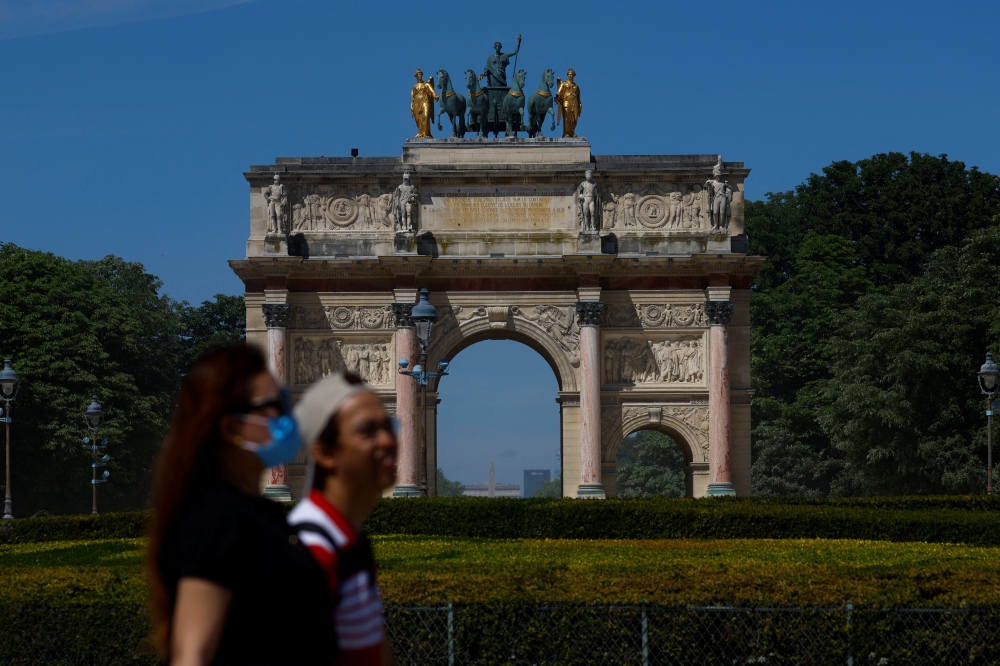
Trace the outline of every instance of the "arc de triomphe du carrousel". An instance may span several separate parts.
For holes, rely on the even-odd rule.
[[[517,51],[504,53],[498,43],[483,70],[465,72],[461,95],[443,69],[425,82],[418,70],[410,107],[419,135],[404,142],[401,157],[280,158],[244,173],[250,187],[250,231],[245,258],[229,262],[245,286],[248,340],[267,348],[272,369],[297,397],[311,382],[342,369],[357,373],[373,387],[400,422],[396,496],[418,495],[424,458],[429,495],[435,492],[437,385],[448,377],[429,381],[425,414],[415,380],[396,371],[399,358],[416,359],[420,351],[410,312],[423,288],[439,314],[427,347],[428,368],[483,339],[512,339],[530,346],[545,358],[558,380],[563,494],[567,497],[614,496],[617,446],[624,437],[640,429],[655,429],[670,435],[685,453],[688,495],[750,494],[750,392],[749,322],[750,278],[765,259],[749,255],[744,228],[744,163],[725,161],[718,155],[599,155],[575,132],[583,106],[572,69],[564,82],[545,69],[536,93],[524,88],[525,71],[505,72]],[[301,496],[305,464],[270,470],[267,496]],[[449,138],[429,137],[439,109],[444,126]],[[543,137],[558,119],[561,138]]]

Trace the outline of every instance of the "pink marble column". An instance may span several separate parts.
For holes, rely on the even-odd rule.
[[[397,375],[396,380],[396,417],[398,425],[397,477],[393,497],[420,497],[419,485],[420,449],[418,423],[417,382],[410,377]],[[396,338],[396,359],[408,358],[410,368],[417,362],[416,349],[416,331],[409,316],[414,303],[393,303],[393,310],[397,320]]]
[[[267,328],[268,340],[267,356],[269,369],[282,386],[287,382],[286,367],[286,330],[287,322],[290,312],[290,306],[285,303],[265,303],[262,307]],[[281,465],[268,469],[268,479],[264,493],[265,497],[278,501],[291,501],[292,499],[287,483],[287,465]]]
[[[732,301],[710,301],[705,302],[706,313],[710,321],[709,344],[710,351],[709,406],[710,422],[709,427],[710,471],[710,481],[707,492],[708,496],[736,495],[731,479],[730,458],[730,394],[728,364],[728,325],[732,312]]]
[[[577,493],[579,498],[605,498],[605,492],[601,480],[601,469],[600,377],[600,332],[599,325],[604,305],[601,301],[579,301],[577,305],[577,314],[580,327],[580,418],[581,454],[581,478]]]

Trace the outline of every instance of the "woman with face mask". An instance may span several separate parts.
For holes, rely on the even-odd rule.
[[[288,401],[257,350],[243,344],[211,350],[194,363],[181,385],[173,421],[159,460],[153,495],[155,514],[147,561],[154,625],[154,642],[171,666],[198,666],[210,664],[328,664],[333,655],[332,607],[323,573],[286,523],[282,506],[260,497],[259,484],[264,469],[292,461],[301,445],[296,423],[289,413]]]

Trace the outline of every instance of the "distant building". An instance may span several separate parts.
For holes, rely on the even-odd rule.
[[[542,483],[551,480],[551,471],[547,469],[538,469],[530,470],[526,469],[524,472],[524,497],[529,498],[535,496],[535,493]]]
[[[517,484],[497,484],[495,481],[495,474],[493,462],[491,461],[489,469],[489,481],[485,484],[464,485],[463,496],[482,497],[512,497],[519,498],[521,487]]]

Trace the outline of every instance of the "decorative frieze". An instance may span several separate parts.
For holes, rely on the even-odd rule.
[[[298,329],[373,330],[392,329],[398,327],[394,306],[403,304],[395,304],[375,307],[349,306],[302,307],[292,307],[291,328]]]
[[[687,328],[708,327],[708,321],[704,305],[700,303],[687,305],[679,304],[638,304],[606,303],[602,325],[611,328]]]
[[[350,372],[358,375],[366,382],[373,385],[386,385],[392,383],[392,363],[393,359],[388,338],[374,342],[354,342],[347,338],[337,338],[313,336],[294,336],[293,341],[293,371],[294,383],[298,385],[309,384],[339,372]]]
[[[397,216],[393,209],[393,191],[383,191],[377,186],[364,185],[352,187],[319,185],[297,188],[293,196],[291,227],[293,232],[335,232],[344,230],[359,231],[392,231]]]
[[[700,336],[677,339],[657,341],[628,337],[606,340],[604,348],[604,383],[609,384],[648,384],[681,383],[704,384],[704,352],[703,341]]]
[[[291,308],[288,304],[282,303],[263,303],[262,310],[265,322],[266,328],[286,328],[289,318]]]
[[[393,315],[395,319],[396,328],[406,328],[413,327],[414,323],[410,317],[414,303],[404,302],[396,302],[391,305]]]

